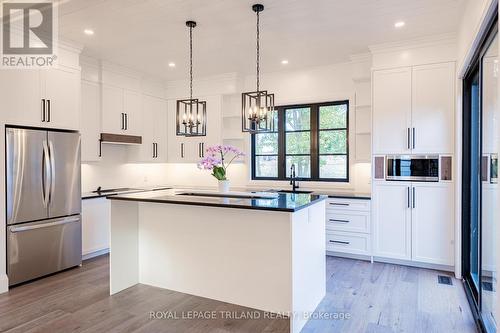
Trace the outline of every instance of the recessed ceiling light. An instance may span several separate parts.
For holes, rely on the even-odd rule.
[[[91,36],[89,35],[94,35],[94,31],[91,29],[84,29],[84,32],[85,34]]]
[[[403,21],[399,21],[394,24],[395,28],[401,28],[405,26],[405,22]]]
[[[167,64],[169,65],[168,66],[172,68],[176,67],[176,64],[172,62],[171,62]]]
[[[286,60],[282,60],[281,63],[281,64],[286,65],[290,62],[289,61],[285,59]]]

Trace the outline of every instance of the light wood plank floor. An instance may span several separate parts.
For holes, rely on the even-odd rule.
[[[254,310],[208,299],[142,285],[135,286],[112,297],[109,296],[109,257],[104,256],[84,262],[83,267],[71,270],[15,288],[0,297],[0,332],[117,332],[253,332],[289,332],[288,319],[268,319],[259,311],[260,319],[242,319],[241,314],[255,314]],[[437,285],[438,272],[401,266],[327,257],[327,295],[317,310],[317,314],[339,315],[343,313],[351,317],[343,320],[313,319],[304,328],[303,333],[336,332],[356,333],[371,332],[476,332],[472,317],[460,281],[454,280],[454,286]],[[218,315],[216,320],[198,320],[182,319],[182,315],[193,313],[188,311],[216,311]],[[150,311],[165,311],[171,315],[175,313],[180,319],[150,319]],[[228,311],[238,314],[240,318],[222,318],[219,311]]]

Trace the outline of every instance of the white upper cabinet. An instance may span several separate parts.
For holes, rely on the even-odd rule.
[[[123,111],[125,114],[125,134],[138,136],[142,135],[142,118],[141,113],[142,105],[141,94],[136,92],[125,90],[124,93],[124,98]]]
[[[412,183],[412,258],[414,261],[452,266],[454,262],[454,188],[452,183]]]
[[[83,162],[100,161],[99,152],[99,139],[101,130],[100,119],[101,114],[100,111],[100,86],[98,83],[86,81],[81,81],[81,137],[82,139],[81,158]]]
[[[167,162],[167,122],[167,103],[165,100],[155,97],[144,95],[143,94],[141,111],[142,117],[141,121],[142,125],[142,145],[131,147],[131,153],[130,160],[138,162]]]
[[[414,153],[454,153],[454,118],[455,96],[455,63],[443,63],[438,64],[419,66],[413,67],[412,84],[412,149]]]
[[[40,74],[40,70],[2,70],[0,77],[0,99],[2,102],[2,111],[0,115],[6,123],[20,125],[39,125],[42,119],[42,110],[44,106],[42,104]]]
[[[410,149],[409,135],[408,131],[411,126],[411,68],[408,67],[374,72],[373,79],[373,154],[408,153]]]
[[[454,152],[454,116],[455,82],[455,63],[441,63],[436,64],[375,71],[373,75],[373,154],[424,154],[431,153],[450,154]]]
[[[47,115],[45,119],[47,126],[54,128],[75,129],[79,129],[80,112],[81,71],[60,66],[56,69],[44,70],[41,75],[42,79],[42,98],[46,99],[47,103]]]
[[[372,198],[374,223],[374,255],[384,257],[396,259],[411,260],[411,230],[410,183],[396,182],[385,182],[374,185]]]
[[[109,85],[103,83],[102,90],[102,128],[104,133],[128,135],[134,135],[138,136],[142,135],[141,100],[141,94],[137,92],[126,90],[122,88]]]
[[[14,125],[35,126],[65,129],[79,129],[80,121],[80,70],[60,66],[56,69],[32,70],[3,70],[0,79],[0,97],[5,111],[2,115],[6,123]]]
[[[125,126],[124,111],[124,90],[120,88],[103,84],[102,87],[102,130],[104,133],[121,134],[124,130]]]

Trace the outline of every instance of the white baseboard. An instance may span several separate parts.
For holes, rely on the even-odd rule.
[[[0,274],[0,294],[8,292],[9,288],[8,277],[6,274]]]
[[[432,264],[413,261],[406,260],[394,259],[382,257],[375,257],[374,255],[373,260],[376,262],[388,263],[393,264],[429,269],[451,272],[454,272],[454,267],[452,266],[436,264]],[[366,255],[362,255],[345,253],[337,252],[327,251],[327,256],[332,256],[353,259],[370,261],[372,256]]]
[[[109,253],[109,247],[108,249],[104,249],[93,252],[92,252],[82,255],[82,260],[86,260],[103,255]]]
[[[371,256],[369,255],[352,254],[348,253],[331,251],[326,251],[327,256],[331,256],[338,257],[353,259],[360,260],[371,261]]]

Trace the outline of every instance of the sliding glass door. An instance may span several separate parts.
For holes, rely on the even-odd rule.
[[[498,79],[499,71],[497,21],[491,23],[491,28],[477,53],[474,61],[464,80],[463,155],[462,220],[463,224],[462,250],[463,275],[468,296],[477,320],[484,331],[496,333],[498,304],[496,291],[498,250],[497,238],[499,221],[498,206],[498,158],[500,131],[499,90]]]

